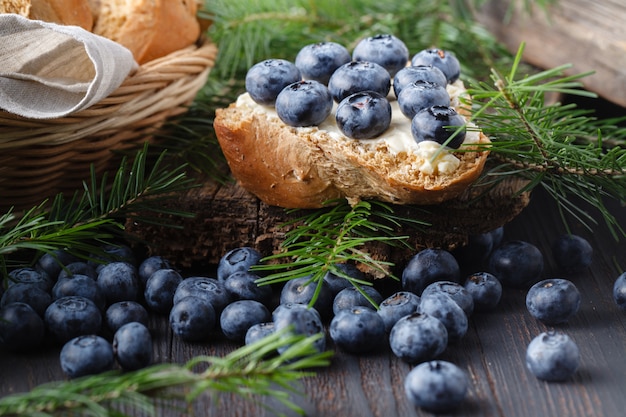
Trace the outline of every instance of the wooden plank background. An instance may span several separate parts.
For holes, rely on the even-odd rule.
[[[566,64],[573,64],[567,74],[577,74],[593,70],[594,74],[583,79],[585,88],[618,105],[626,107],[626,2],[622,0],[557,0],[547,13],[535,6],[530,12],[523,9],[523,0],[489,0],[476,13],[477,20],[483,24],[514,53],[522,42],[526,43],[524,60],[541,68],[551,68]],[[509,20],[506,15],[512,10]]]

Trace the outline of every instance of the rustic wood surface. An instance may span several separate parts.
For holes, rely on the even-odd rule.
[[[566,64],[572,64],[572,68],[567,71],[569,75],[593,71],[593,75],[585,77],[582,81],[587,89],[616,104],[626,107],[626,31],[624,25],[626,18],[626,3],[622,0],[560,0],[550,7],[547,14],[538,7],[533,7],[530,14],[522,5],[527,1],[517,0],[489,0],[475,14],[476,18],[513,52],[517,51],[522,42],[526,43],[524,59],[540,68],[552,68]]]
[[[471,383],[466,401],[451,416],[509,417],[550,416],[585,417],[610,417],[623,415],[626,404],[626,362],[623,357],[626,341],[626,312],[619,311],[612,301],[612,285],[624,264],[625,242],[615,242],[604,226],[598,225],[592,232],[575,226],[572,231],[589,239],[595,250],[592,267],[574,275],[561,274],[550,255],[551,241],[565,230],[552,201],[536,190],[528,207],[505,227],[505,239],[522,239],[537,245],[545,256],[544,277],[567,277],[577,284],[582,294],[583,300],[580,312],[567,324],[558,327],[577,341],[582,357],[580,368],[571,380],[561,383],[548,383],[537,380],[525,369],[524,358],[526,346],[533,337],[548,328],[532,318],[525,309],[524,290],[506,288],[500,306],[495,312],[475,314],[470,319],[470,330],[462,340],[449,346],[440,358],[456,363],[468,373]],[[302,380],[298,387],[302,394],[292,396],[303,408],[307,416],[404,417],[432,415],[410,406],[404,395],[403,380],[411,366],[395,358],[388,348],[379,353],[357,357],[337,350],[331,367],[318,370],[317,376]],[[27,390],[39,384],[63,378],[58,360],[59,348],[52,347],[30,354],[0,353],[0,396]],[[195,344],[182,343],[171,335],[165,317],[152,317],[150,325],[154,338],[154,359],[159,362],[183,362],[198,354],[222,355],[237,347],[218,336],[211,343]],[[217,397],[203,396],[192,407],[196,416],[273,416],[276,412],[227,393]],[[158,407],[157,416],[172,417],[193,414],[171,409],[165,402]],[[386,294],[397,289],[397,284],[389,280],[379,280],[376,285]],[[610,207],[624,225],[626,221],[625,208],[613,203]]]
[[[249,246],[255,248],[265,255],[279,252],[286,232],[290,230],[294,221],[317,211],[313,210],[303,210],[289,211],[279,207],[267,205],[243,189],[234,181],[219,183],[209,178],[200,177],[195,180],[203,185],[183,193],[165,204],[195,214],[192,218],[170,218],[165,222],[178,228],[138,222],[131,218],[126,225],[127,231],[149,243],[149,254],[160,254],[181,268],[195,268],[217,263],[223,254],[236,246]],[[527,181],[517,177],[494,184],[489,181],[473,187],[457,198],[434,206],[393,206],[394,214],[406,219],[412,219],[428,223],[427,227],[416,227],[407,223],[393,228],[397,236],[409,236],[408,243],[416,250],[422,247],[439,247],[450,249],[465,245],[470,235],[492,230],[510,221],[528,204],[529,194],[521,191]],[[374,258],[399,263],[410,254],[411,250],[405,251],[382,244],[367,248]]]

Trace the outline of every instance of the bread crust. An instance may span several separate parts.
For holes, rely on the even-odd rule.
[[[17,3],[20,7],[9,12],[18,13],[33,20],[38,20],[65,25],[70,25],[79,26],[86,30],[91,31],[93,26],[93,17],[89,6],[85,0],[29,0],[31,1],[9,2],[9,6]]]
[[[93,32],[122,44],[130,50],[138,63],[142,64],[193,44],[200,38],[200,24],[196,16],[198,4],[193,0],[89,0],[93,11],[97,17]]]
[[[363,199],[375,199],[395,204],[408,204],[425,205],[436,204],[459,196],[482,172],[488,153],[486,149],[475,146],[472,151],[454,153],[461,161],[459,168],[449,175],[426,175],[407,168],[416,162],[406,151],[393,155],[382,145],[365,152],[358,141],[346,138],[339,140],[325,130],[316,128],[293,128],[262,111],[252,111],[248,108],[232,103],[228,108],[216,110],[214,126],[218,140],[233,175],[243,188],[254,194],[266,204],[290,208],[319,208],[332,199],[345,198],[354,203]],[[478,144],[487,144],[490,140],[480,131]]]

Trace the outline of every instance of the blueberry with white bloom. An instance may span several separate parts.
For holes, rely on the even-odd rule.
[[[248,71],[245,78],[245,87],[251,98],[257,103],[263,105],[274,105],[278,94],[288,85],[301,80],[302,78],[300,71],[293,62],[282,59],[267,59],[253,65]]]
[[[378,311],[385,324],[386,331],[389,332],[395,323],[401,318],[416,312],[418,311],[420,302],[420,297],[411,292],[405,291],[399,291],[388,297],[380,303]]]
[[[526,353],[526,364],[528,369],[539,379],[547,381],[563,381],[573,376],[579,366],[580,360],[580,353],[577,344],[567,335],[561,332],[553,331],[548,331],[537,336],[529,343]]]
[[[97,282],[107,301],[107,305],[120,301],[137,301],[141,290],[140,282],[137,273],[137,269],[131,264],[127,262],[112,262],[102,267],[99,272],[97,278]]]
[[[337,346],[347,352],[358,354],[374,351],[382,347],[386,337],[385,323],[379,315],[372,308],[360,306],[342,310],[331,319],[329,330],[330,337]]]
[[[138,322],[148,326],[149,314],[145,307],[141,304],[135,301],[122,301],[110,305],[106,310],[104,319],[107,327],[113,333],[125,324],[132,322]]]
[[[433,248],[427,248],[420,251],[411,257],[402,271],[402,286],[403,290],[412,292],[417,295],[421,295],[422,291],[430,284],[437,281],[444,281],[460,282],[460,266],[455,258],[450,252],[443,249]]]
[[[100,332],[102,323],[102,316],[100,311],[96,305],[90,300],[84,297],[78,296],[66,296],[53,301],[45,311],[44,320],[45,325],[48,332],[57,343],[65,343],[75,337],[91,334],[97,334]]]
[[[294,127],[303,127],[318,126],[330,115],[333,104],[333,100],[327,87],[323,84],[317,81],[311,80],[305,80],[296,82],[285,87],[276,98],[275,107],[278,116],[284,124]]]
[[[410,402],[416,406],[433,413],[440,413],[449,412],[461,404],[466,397],[469,385],[469,379],[466,373],[458,366],[450,362],[439,360],[420,363],[407,374],[404,385],[406,394]]]
[[[231,295],[225,285],[225,281],[221,281],[215,278],[200,276],[186,277],[179,285],[174,293],[173,302],[175,304],[180,300],[188,296],[200,297],[210,303],[218,314],[233,300]]]
[[[415,312],[400,319],[394,324],[389,335],[389,341],[391,349],[395,356],[409,363],[417,363],[435,359],[444,352],[448,344],[448,333],[446,328],[441,321],[431,315]]]
[[[218,318],[217,314],[210,302],[203,298],[190,295],[178,300],[173,306],[169,314],[169,325],[175,335],[184,341],[193,342],[201,341],[207,339],[216,326]]]
[[[357,61],[352,61],[343,65],[336,70],[331,77],[328,84],[328,88],[335,102],[339,103],[344,99],[352,94],[367,91],[373,91],[384,97],[388,96],[391,86],[391,78],[387,70],[381,66],[373,62]]]
[[[466,132],[466,123],[464,118],[456,112],[453,107],[443,105],[435,105],[421,110],[416,113],[411,122],[411,132],[413,137],[416,142],[429,141],[433,141],[453,149],[457,149],[464,143]]]
[[[461,307],[455,302],[453,298],[446,294],[441,292],[430,292],[429,294],[421,295],[420,304],[419,312],[430,315],[440,320],[445,327],[448,333],[448,341],[457,341],[464,337],[468,330],[468,317]]]
[[[353,139],[370,139],[378,137],[388,129],[391,123],[392,113],[391,106],[385,96],[373,91],[362,91],[350,95],[344,98],[337,106],[335,117],[337,125],[341,132],[346,136]]]
[[[564,234],[555,239],[552,245],[552,254],[558,266],[563,270],[567,272],[577,272],[591,265],[593,256],[593,249],[590,243],[584,238],[580,236],[571,234]]]
[[[348,50],[342,45],[335,42],[320,42],[309,44],[300,49],[295,59],[295,65],[300,71],[304,79],[313,80],[318,81],[326,86],[331,76],[338,67],[351,61],[351,56]]]
[[[498,278],[503,286],[507,286],[519,288],[527,288],[539,281],[544,267],[544,261],[542,252],[533,244],[529,242],[518,240],[514,240],[503,243],[493,251],[488,260],[488,271]]]
[[[380,292],[373,287],[367,285],[363,285],[358,288],[354,286],[343,289],[336,295],[333,301],[333,312],[336,316],[341,310],[359,306],[363,306],[372,308],[376,308],[383,300],[383,297]]]
[[[280,332],[285,332],[285,336],[296,335],[307,337],[318,335],[323,335],[315,341],[314,346],[318,352],[323,352],[326,348],[326,343],[324,327],[319,312],[313,308],[300,303],[288,303],[280,304],[272,313],[272,320],[275,325],[275,331]],[[289,345],[282,346],[277,350],[281,353],[288,349]]]
[[[160,313],[168,313],[173,305],[173,300],[175,292],[178,286],[183,280],[182,276],[175,269],[161,269],[154,272],[147,281],[144,291],[144,296],[147,306],[153,311]]]
[[[533,285],[528,291],[526,297],[526,307],[530,314],[535,318],[545,324],[554,325],[565,323],[579,311],[581,302],[581,295],[574,283],[566,279],[556,278],[543,280]]]
[[[500,282],[494,275],[487,272],[477,272],[467,277],[464,284],[465,289],[470,293],[473,299],[475,311],[492,311],[500,302],[502,294],[502,285]]]
[[[463,285],[457,282],[447,281],[437,281],[427,286],[422,293],[422,297],[425,297],[434,292],[439,292],[449,296],[458,304],[468,317],[473,313],[474,307],[474,302],[471,294],[467,291]]]
[[[254,265],[258,264],[262,257],[261,253],[257,250],[251,247],[239,247],[230,250],[223,255],[218,262],[217,271],[217,279],[221,281],[225,280],[230,274],[240,271],[247,271]]]
[[[95,375],[113,369],[115,361],[112,345],[105,339],[94,334],[89,334],[75,337],[65,343],[62,348],[60,354],[60,362],[63,372],[70,378],[76,378],[89,375]]]
[[[40,316],[32,307],[24,303],[16,302],[8,304],[0,309],[0,346],[8,351],[19,352],[33,350],[40,346],[44,339],[45,333],[44,321]]]
[[[119,328],[114,334],[112,345],[115,357],[122,369],[129,371],[141,369],[146,367],[152,363],[152,337],[149,330],[144,324],[137,322],[130,322]]]
[[[365,38],[358,42],[353,51],[352,58],[353,61],[362,61],[375,62],[387,70],[392,78],[397,72],[406,66],[409,59],[409,50],[403,41],[396,37],[390,34],[379,34],[377,35]]]
[[[411,65],[415,66],[420,65],[430,65],[438,67],[445,75],[449,83],[454,83],[460,76],[460,65],[459,61],[453,53],[437,48],[431,48],[420,51],[411,58]]]
[[[220,326],[224,335],[230,340],[242,342],[245,340],[245,336],[249,328],[255,324],[271,321],[271,314],[265,305],[255,300],[239,300],[233,302],[224,308],[220,316]]]

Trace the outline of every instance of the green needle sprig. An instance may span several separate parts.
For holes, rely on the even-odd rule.
[[[576,201],[582,200],[598,211],[616,239],[625,232],[603,203],[606,198],[622,201],[626,199],[626,132],[617,127],[618,119],[603,120],[593,116],[592,112],[580,109],[573,104],[550,103],[544,98],[549,94],[564,94],[591,97],[596,95],[583,89],[580,80],[590,74],[563,75],[570,66],[563,66],[521,77],[518,72],[524,47],[522,43],[509,73],[503,75],[496,70],[492,70],[492,84],[485,82],[474,82],[467,91],[472,98],[473,121],[492,139],[491,156],[499,162],[494,170],[488,173],[503,180],[507,174],[519,175],[529,180],[527,190],[539,186],[546,190],[557,203],[567,227],[566,213],[589,228],[597,222],[596,217]],[[611,137],[612,145],[603,140],[606,135]]]
[[[346,274],[336,265],[343,263],[359,263],[369,271],[396,279],[389,271],[391,263],[386,261],[372,258],[368,252],[367,245],[374,243],[381,243],[394,246],[406,244],[407,236],[396,236],[394,232],[398,226],[407,225],[418,230],[429,225],[421,220],[402,218],[395,215],[391,206],[377,201],[361,201],[352,206],[345,200],[328,203],[336,203],[330,207],[314,211],[283,225],[288,228],[279,253],[263,258],[260,264],[252,268],[258,271],[274,271],[257,280],[258,285],[265,285],[283,282],[296,278],[310,276],[309,284],[317,285],[315,294],[310,304],[314,304],[319,294],[324,276],[329,272],[348,279],[373,305],[377,305],[362,289],[362,285],[372,285],[371,281],[357,279]]]
[[[197,356],[182,365],[172,364],[156,364],[137,371],[126,372],[116,371],[64,381],[53,382],[38,386],[31,391],[0,398],[0,415],[7,417],[53,417],[65,415],[79,415],[93,417],[103,417],[107,416],[130,417],[140,412],[151,416],[157,413],[156,400],[168,407],[190,407],[202,393],[230,392],[239,395],[244,399],[258,401],[259,396],[273,398],[292,411],[303,414],[302,410],[289,396],[298,393],[293,382],[314,374],[316,369],[330,365],[332,351],[318,352],[313,344],[322,334],[306,337],[283,331],[279,331],[257,342],[237,349],[223,357]],[[278,348],[286,348],[281,355],[275,354]]]

